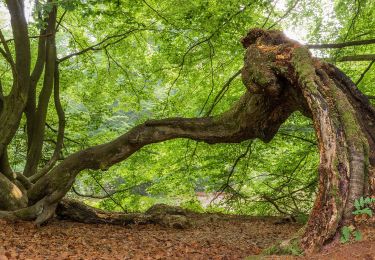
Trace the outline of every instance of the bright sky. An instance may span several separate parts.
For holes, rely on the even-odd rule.
[[[6,27],[10,27],[10,16],[7,10],[2,1],[0,3],[0,29],[2,29]],[[31,7],[32,5],[32,1],[30,0],[26,0],[25,2],[24,0],[25,6],[25,12],[27,20],[30,21],[32,18],[32,11]]]
[[[281,24],[283,28],[284,33],[290,38],[298,41],[304,44],[308,43],[307,42],[308,28],[307,24],[312,21],[307,17],[305,17],[300,19],[301,24],[296,25],[290,23],[289,19],[287,18],[281,21]],[[322,18],[322,26],[329,23],[334,23],[338,24],[336,17],[335,19],[334,5],[332,0],[321,0],[320,3],[322,11],[320,14]],[[288,8],[287,5],[288,0],[276,0],[276,9],[281,13],[285,13]],[[300,8],[298,3],[295,8],[296,9]]]
[[[0,1],[0,29],[2,29],[9,26],[9,15],[7,11],[1,3]]]
[[[306,29],[304,28],[298,28],[298,30],[289,26],[282,21],[283,33],[284,31],[285,35],[292,39],[296,40],[301,43],[306,43],[306,41],[305,40],[308,33]],[[276,3],[275,7],[277,11],[283,13],[288,9],[287,6],[287,1],[285,0],[274,0],[276,1]]]

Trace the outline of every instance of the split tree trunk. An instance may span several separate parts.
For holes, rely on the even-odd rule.
[[[338,238],[339,227],[351,223],[353,219],[352,213],[354,206],[354,200],[362,196],[375,195],[375,111],[365,96],[361,94],[352,81],[334,66],[325,62],[312,58],[307,49],[297,43],[288,40],[278,32],[266,32],[259,30],[252,30],[242,41],[247,50],[243,74],[244,82],[250,92],[256,93],[267,92],[271,95],[280,89],[277,83],[282,78],[286,79],[287,88],[292,88],[301,93],[300,104],[313,120],[319,143],[320,156],[319,175],[319,191],[304,234],[301,241],[301,245],[305,251],[312,252],[319,250],[324,244]]]
[[[309,220],[301,240],[301,245],[306,252],[318,251],[324,244],[336,239],[341,226],[352,222],[353,201],[360,196],[375,195],[375,110],[348,77],[332,65],[311,57],[309,51],[299,44],[288,39],[280,31],[251,30],[242,42],[246,49],[245,62],[242,72],[242,78],[247,90],[238,102],[228,111],[215,117],[195,118],[190,119],[178,118],[148,121],[132,129],[127,133],[108,143],[86,149],[71,155],[54,167],[61,142],[63,130],[59,132],[60,142],[51,164],[39,171],[37,166],[40,158],[47,105],[52,92],[52,86],[55,91],[55,106],[60,108],[59,117],[63,116],[58,99],[58,62],[56,58],[54,37],[56,20],[56,8],[53,8],[46,20],[48,24],[47,29],[50,33],[47,40],[39,42],[38,59],[30,78],[30,49],[26,22],[24,18],[22,1],[14,0],[6,2],[12,18],[16,57],[15,62],[6,47],[6,42],[2,40],[5,50],[1,53],[11,65],[14,71],[14,85],[10,94],[5,97],[0,89],[0,217],[12,219],[26,219],[35,220],[37,224],[44,223],[54,215],[57,206],[73,184],[78,173],[85,169],[107,169],[114,164],[124,160],[146,145],[176,138],[187,138],[208,143],[237,143],[245,140],[257,138],[267,142],[273,138],[282,123],[294,112],[298,110],[313,120],[319,143],[320,156],[319,175],[319,191]],[[15,174],[9,166],[6,150],[19,125],[22,111],[26,113],[28,130],[28,158],[24,174]],[[41,76],[44,66],[44,82],[37,109],[35,99],[35,84]],[[36,130],[41,131],[41,135],[36,134]]]

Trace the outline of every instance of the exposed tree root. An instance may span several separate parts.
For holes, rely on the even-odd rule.
[[[109,212],[94,208],[75,200],[65,199],[58,204],[56,211],[57,217],[63,219],[84,223],[123,225],[124,226],[134,224],[158,224],[162,226],[167,227],[182,229],[190,227],[191,223],[188,219],[184,210],[178,207],[173,207],[162,204],[153,205],[145,214],[139,213],[131,213]]]

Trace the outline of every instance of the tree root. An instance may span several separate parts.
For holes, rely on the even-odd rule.
[[[61,219],[70,220],[83,223],[98,224],[105,224],[120,225],[124,226],[134,224],[157,224],[165,227],[183,229],[190,227],[191,223],[188,219],[185,211],[178,207],[174,207],[163,204],[157,204],[152,207],[145,213],[131,213],[109,212],[94,208],[84,204],[76,200],[64,199],[58,205],[56,209],[57,217]]]

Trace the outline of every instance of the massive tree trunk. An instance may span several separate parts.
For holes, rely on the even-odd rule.
[[[375,110],[370,104],[367,98],[358,90],[353,82],[335,66],[311,57],[307,49],[295,42],[288,40],[278,32],[266,32],[259,30],[252,30],[242,41],[247,50],[243,75],[244,83],[252,93],[266,93],[270,95],[278,94],[283,89],[279,81],[284,81],[284,88],[291,88],[302,94],[299,101],[304,110],[313,120],[319,143],[320,156],[319,175],[319,191],[303,236],[301,240],[301,246],[307,251],[312,252],[320,249],[324,244],[337,239],[339,228],[352,222],[353,218],[352,213],[354,205],[354,200],[362,196],[375,195]]]
[[[246,50],[242,78],[246,89],[244,94],[230,110],[218,116],[199,118],[173,118],[161,120],[149,120],[110,142],[74,153],[55,166],[62,145],[64,128],[64,117],[59,100],[59,78],[55,44],[56,10],[55,5],[44,19],[48,27],[40,32],[47,38],[39,40],[38,57],[30,77],[30,50],[26,23],[24,18],[22,1],[15,0],[6,2],[12,18],[16,58],[14,62],[6,42],[0,34],[4,50],[0,48],[1,53],[13,68],[14,82],[12,91],[7,97],[0,91],[0,216],[5,218],[35,220],[38,225],[53,217],[58,204],[70,189],[78,173],[86,169],[98,169],[105,170],[128,157],[146,145],[176,138],[187,138],[208,143],[237,143],[245,140],[257,138],[267,142],[273,138],[282,123],[295,111],[300,111],[313,120],[319,143],[320,156],[319,175],[319,191],[304,233],[301,239],[301,247],[308,252],[319,250],[324,244],[335,240],[341,226],[351,223],[354,200],[360,196],[375,195],[375,110],[350,79],[334,66],[311,56],[308,50],[296,42],[288,39],[279,31],[251,30],[242,42]],[[54,154],[49,163],[42,168],[38,169],[42,148],[46,113],[52,90],[54,90],[54,99],[60,122],[58,140]],[[14,173],[10,167],[7,154],[7,148],[19,125],[22,113],[27,114],[28,154],[24,173]],[[43,86],[36,105],[36,83],[41,77],[43,71]]]

